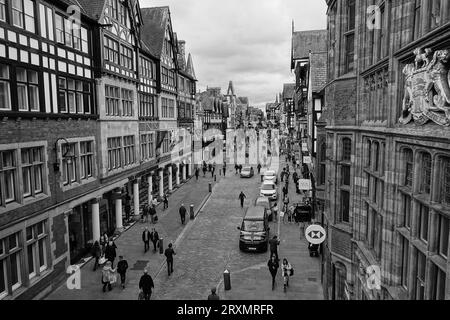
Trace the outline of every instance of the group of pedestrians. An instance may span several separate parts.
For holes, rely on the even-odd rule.
[[[270,258],[267,264],[272,278],[272,290],[275,290],[276,278],[278,271],[280,267],[279,262],[280,260],[278,254],[278,246],[280,245],[280,241],[276,235],[269,241],[270,251]],[[293,269],[291,265],[285,257],[281,266],[282,271],[283,282],[284,288],[285,293],[289,284],[289,277],[293,275]]]

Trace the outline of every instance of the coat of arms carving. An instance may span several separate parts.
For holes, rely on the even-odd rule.
[[[449,64],[450,54],[450,50],[439,50],[434,52],[430,49],[425,49],[419,48],[414,51],[416,58],[414,63],[406,65],[402,72],[406,75],[405,94],[403,100],[403,112],[399,122],[406,125],[412,121],[419,125],[423,125],[430,121],[443,126],[450,126],[450,83],[449,74],[450,68]]]

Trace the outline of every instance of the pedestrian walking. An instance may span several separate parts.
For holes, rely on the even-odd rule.
[[[128,270],[128,265],[127,261],[122,257],[124,256],[119,256],[119,261],[117,265],[117,271],[120,276],[121,281],[121,285],[123,289],[125,288],[126,274],[127,268]]]
[[[244,201],[246,197],[246,196],[243,192],[242,190],[239,196],[240,204],[241,204],[241,208],[245,207],[244,206]]]
[[[153,244],[154,250],[155,253],[157,250],[157,246],[159,246],[159,235],[155,228],[153,228],[151,234],[150,233],[150,238]]]
[[[173,272],[173,256],[176,255],[176,254],[172,247],[173,247],[172,243],[171,242],[168,246],[167,250],[166,248],[164,255],[165,253],[167,263],[168,275],[169,277]]]
[[[208,296],[208,300],[220,300],[220,298],[216,293],[216,288],[212,288],[211,290],[211,294]]]
[[[181,220],[182,225],[184,225],[185,224],[185,220],[187,211],[184,205],[185,204],[182,204],[179,210],[179,212]]]
[[[199,170],[198,166],[195,170],[196,181],[198,181],[199,175]]]
[[[97,271],[96,270],[99,265],[99,260],[101,256],[101,250],[100,245],[98,241],[95,241],[95,242],[92,248],[92,257],[95,259],[93,271]]]
[[[147,204],[145,204],[142,213],[142,222],[144,223],[148,222],[149,209],[149,205]]]
[[[151,240],[151,234],[147,227],[146,226],[142,234],[142,240],[144,243],[144,253],[146,253],[149,249],[149,244]]]
[[[213,166],[212,164],[211,173],[211,177],[213,178],[215,173],[216,167],[215,163]]]
[[[277,202],[276,202],[273,207],[272,209],[274,216],[273,220],[276,224],[278,220],[277,216],[278,218],[278,212],[279,210]]]
[[[141,292],[144,296],[144,300],[150,300],[152,292],[152,290],[154,287],[154,283],[152,277],[148,274],[148,270],[146,269],[144,270],[144,274],[145,275],[141,276],[139,283],[139,288]]]
[[[235,166],[235,174],[238,174],[239,167],[236,163]]]
[[[203,177],[205,177],[207,169],[206,163],[203,167]]]
[[[105,253],[105,251],[108,241],[108,236],[105,231],[105,233],[100,237],[101,254],[102,255],[106,254]]]
[[[225,178],[226,174],[226,163],[224,162],[222,170],[223,170],[223,175]]]
[[[168,208],[168,198],[167,194],[164,194],[163,201],[164,207],[163,205],[163,210],[169,209]]]
[[[110,240],[107,245],[105,249],[105,259],[111,262],[111,267],[114,268],[114,261],[116,257],[116,251],[117,247],[115,243],[111,240]]]
[[[288,189],[286,185],[285,185],[282,190],[283,194],[283,198],[285,198],[286,197],[288,193]]]
[[[262,167],[260,163],[259,162],[257,166],[258,174],[260,174],[261,170]]]
[[[293,269],[292,267],[286,258],[283,259],[282,267],[282,271],[284,286],[284,292],[286,292],[287,288],[288,286],[289,288],[289,278],[292,274],[293,276]]]
[[[126,192],[125,199],[125,213],[126,217],[125,218],[127,222],[130,220],[131,210],[131,198],[129,194],[127,193]]]
[[[210,162],[208,165],[208,172],[211,172],[212,170],[212,165]]]
[[[113,270],[112,263],[109,261],[107,261],[104,266],[102,272],[102,276],[103,292],[106,292],[106,289],[107,287],[110,292],[112,289],[112,283],[116,282],[115,281],[115,274],[116,270],[114,268]]]
[[[284,198],[283,202],[284,204],[283,210],[285,213],[288,209],[288,207],[290,200],[287,194]]]
[[[270,259],[267,264],[272,277],[272,290],[276,289],[275,288],[275,281],[277,272],[279,267],[279,263],[277,259],[276,259],[274,255],[271,255]]]
[[[153,203],[149,208],[149,212],[151,220],[151,223],[154,224],[156,223],[155,219],[156,215],[156,207]]]
[[[284,178],[286,171],[286,170],[284,167],[281,173],[281,182],[284,182]]]
[[[243,167],[243,165],[239,165],[239,174],[241,174]]]
[[[280,241],[276,235],[270,240],[269,239],[270,254],[275,256],[278,263],[279,260],[278,253],[278,246],[280,245]]]

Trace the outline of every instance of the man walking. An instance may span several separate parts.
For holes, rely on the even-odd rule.
[[[166,257],[167,262],[168,276],[170,276],[173,272],[173,256],[176,255],[172,247],[173,247],[172,243],[170,243],[164,253]]]
[[[216,288],[212,288],[211,290],[211,294],[208,296],[208,300],[220,300],[220,298],[216,293]]]
[[[223,170],[223,175],[225,178],[226,174],[226,162],[224,162],[222,170]]]
[[[126,272],[128,268],[128,264],[126,260],[124,260],[123,256],[119,256],[119,261],[117,265],[117,272],[119,273],[121,280],[121,285],[123,289],[125,288],[126,274]]]
[[[154,288],[154,284],[153,280],[149,274],[147,269],[144,270],[144,274],[141,278],[139,282],[139,288],[142,292],[144,295],[144,300],[150,300],[150,299],[152,292],[152,288]]]
[[[146,253],[149,249],[149,243],[151,239],[151,234],[147,227],[145,227],[145,229],[142,235],[142,240],[144,243],[144,253]]]
[[[246,196],[243,192],[242,190],[239,196],[240,201],[241,205],[241,208],[244,208],[244,201],[246,197]]]
[[[158,251],[157,250],[157,245],[159,241],[159,235],[155,228],[153,228],[151,234],[150,233],[150,238],[153,244],[154,248],[154,252]]]
[[[185,222],[185,219],[187,210],[186,209],[184,205],[185,204],[182,204],[179,210],[180,218],[181,218],[181,222],[184,226]]]
[[[199,175],[199,170],[198,166],[195,170],[196,181],[198,181]]]
[[[215,172],[216,168],[216,164],[214,161],[214,164],[212,166],[211,172],[211,176],[213,179]]]
[[[260,163],[258,163],[257,167],[258,173],[259,175],[261,171],[261,167],[262,167]]]
[[[156,208],[157,207],[153,204],[152,204],[149,209],[149,212],[151,219],[152,224],[155,224]]]
[[[270,240],[269,241],[270,253],[272,257],[274,255],[276,258],[277,263],[279,260],[278,254],[278,250],[277,250],[280,243],[280,241],[277,236],[275,236]]]
[[[279,266],[278,258],[274,258],[276,257],[273,255],[271,255],[271,257],[267,264],[272,277],[272,290],[276,289],[275,288],[275,282],[276,276]]]
[[[167,194],[164,194],[163,201],[164,207],[163,205],[163,210],[166,210],[168,207],[168,198]]]

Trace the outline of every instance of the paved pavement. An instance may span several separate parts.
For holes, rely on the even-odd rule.
[[[122,289],[115,286],[111,292],[103,293],[101,281],[101,270],[93,271],[93,262],[92,260],[81,268],[81,290],[68,290],[65,283],[45,298],[51,300],[98,300],[102,299],[135,300],[138,294],[138,283],[144,269],[147,268],[154,279],[165,263],[165,257],[158,252],[154,254],[151,243],[151,250],[145,254],[141,236],[146,225],[150,228],[155,227],[159,234],[163,239],[165,249],[170,242],[174,243],[181,233],[193,223],[189,221],[189,214],[187,217],[188,224],[184,227],[180,221],[180,217],[178,211],[182,202],[190,212],[188,206],[193,204],[196,211],[204,200],[210,195],[208,185],[210,182],[214,184],[213,180],[209,174],[206,178],[200,177],[198,181],[194,178],[190,180],[179,188],[169,198],[169,208],[163,212],[162,208],[162,204],[157,207],[157,212],[159,219],[158,223],[154,225],[150,223],[143,223],[139,222],[122,234],[115,242],[118,248],[117,255],[123,255],[128,262],[129,266],[127,277],[126,289]],[[219,175],[217,180],[220,181]],[[115,266],[118,260],[116,259]]]

